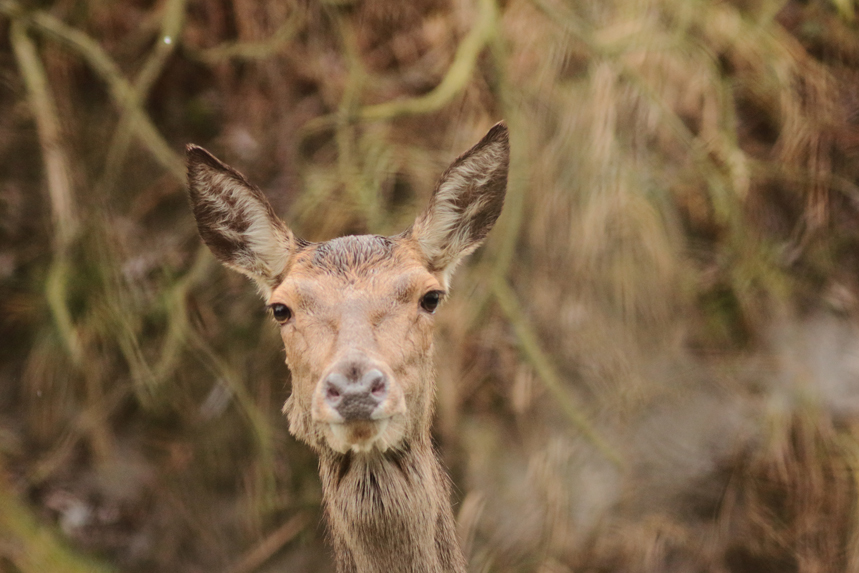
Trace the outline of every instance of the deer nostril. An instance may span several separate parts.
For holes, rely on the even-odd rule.
[[[366,382],[365,383],[371,395],[379,399],[383,398],[387,393],[387,378],[382,372],[376,369],[373,369],[361,379]]]
[[[349,380],[342,374],[336,372],[327,376],[324,382],[324,391],[325,399],[331,406],[336,407],[340,400],[342,395],[349,385]]]

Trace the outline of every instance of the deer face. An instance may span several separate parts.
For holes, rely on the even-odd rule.
[[[339,453],[397,449],[428,433],[433,407],[432,345],[434,311],[447,292],[450,275],[460,260],[480,244],[500,214],[504,196],[509,153],[506,127],[499,123],[469,152],[457,159],[443,175],[429,205],[408,231],[391,238],[372,235],[341,237],[318,245],[299,240],[273,212],[264,195],[240,174],[198,147],[188,147],[189,187],[192,205],[202,239],[224,264],[255,279],[280,329],[294,389],[284,408],[293,434],[319,451],[329,449]]]
[[[269,300],[269,307],[282,313],[280,329],[293,382],[293,393],[286,407],[293,433],[317,447],[327,446],[339,452],[367,451],[375,447],[383,451],[419,434],[428,425],[432,398],[431,356],[435,305],[445,291],[440,278],[428,271],[414,245],[406,239],[392,239],[376,236],[350,236],[310,247],[298,253],[284,281],[275,289]]]

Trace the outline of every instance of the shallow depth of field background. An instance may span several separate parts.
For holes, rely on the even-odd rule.
[[[473,572],[859,572],[859,14],[852,0],[452,0],[283,2],[278,0],[60,0],[54,3],[0,0],[0,571],[19,573],[110,571],[191,573],[202,572],[330,571],[314,456],[290,436],[280,409],[290,390],[278,334],[249,281],[220,267],[201,245],[185,198],[182,149],[187,142],[201,144],[255,181],[300,237],[318,241],[349,233],[395,234],[410,224],[445,167],[501,118],[511,129],[512,160],[506,210],[485,246],[456,273],[452,297],[438,313],[436,442],[455,483],[454,509]]]

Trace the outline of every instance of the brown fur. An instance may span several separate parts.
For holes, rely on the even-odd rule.
[[[389,238],[372,235],[342,237],[316,245],[298,240],[274,214],[265,197],[242,176],[201,149],[191,146],[188,153],[190,195],[201,236],[221,262],[255,279],[269,305],[284,305],[292,311],[280,327],[294,388],[284,407],[292,433],[318,452],[327,520],[339,572],[464,572],[467,566],[459,546],[449,499],[449,481],[429,443],[435,390],[432,363],[434,315],[421,304],[426,293],[446,291],[453,267],[483,240],[502,210],[509,154],[506,128],[500,123],[444,173],[428,208],[404,234]],[[376,368],[388,382],[385,398],[369,418],[345,421],[329,404],[324,382],[332,371],[358,374]]]

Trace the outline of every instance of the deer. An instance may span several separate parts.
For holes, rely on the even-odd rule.
[[[459,263],[482,243],[503,209],[510,153],[507,126],[501,121],[476,144],[452,163],[439,179],[428,204],[409,228],[396,236],[349,235],[317,243],[299,239],[277,215],[262,191],[237,171],[197,145],[186,146],[190,202],[201,239],[221,263],[253,280],[279,329],[293,388],[283,407],[291,433],[318,454],[325,521],[338,573],[380,572],[465,573],[467,564],[458,540],[451,503],[451,483],[430,438],[434,407],[433,327],[436,310],[448,295],[452,274]]]

